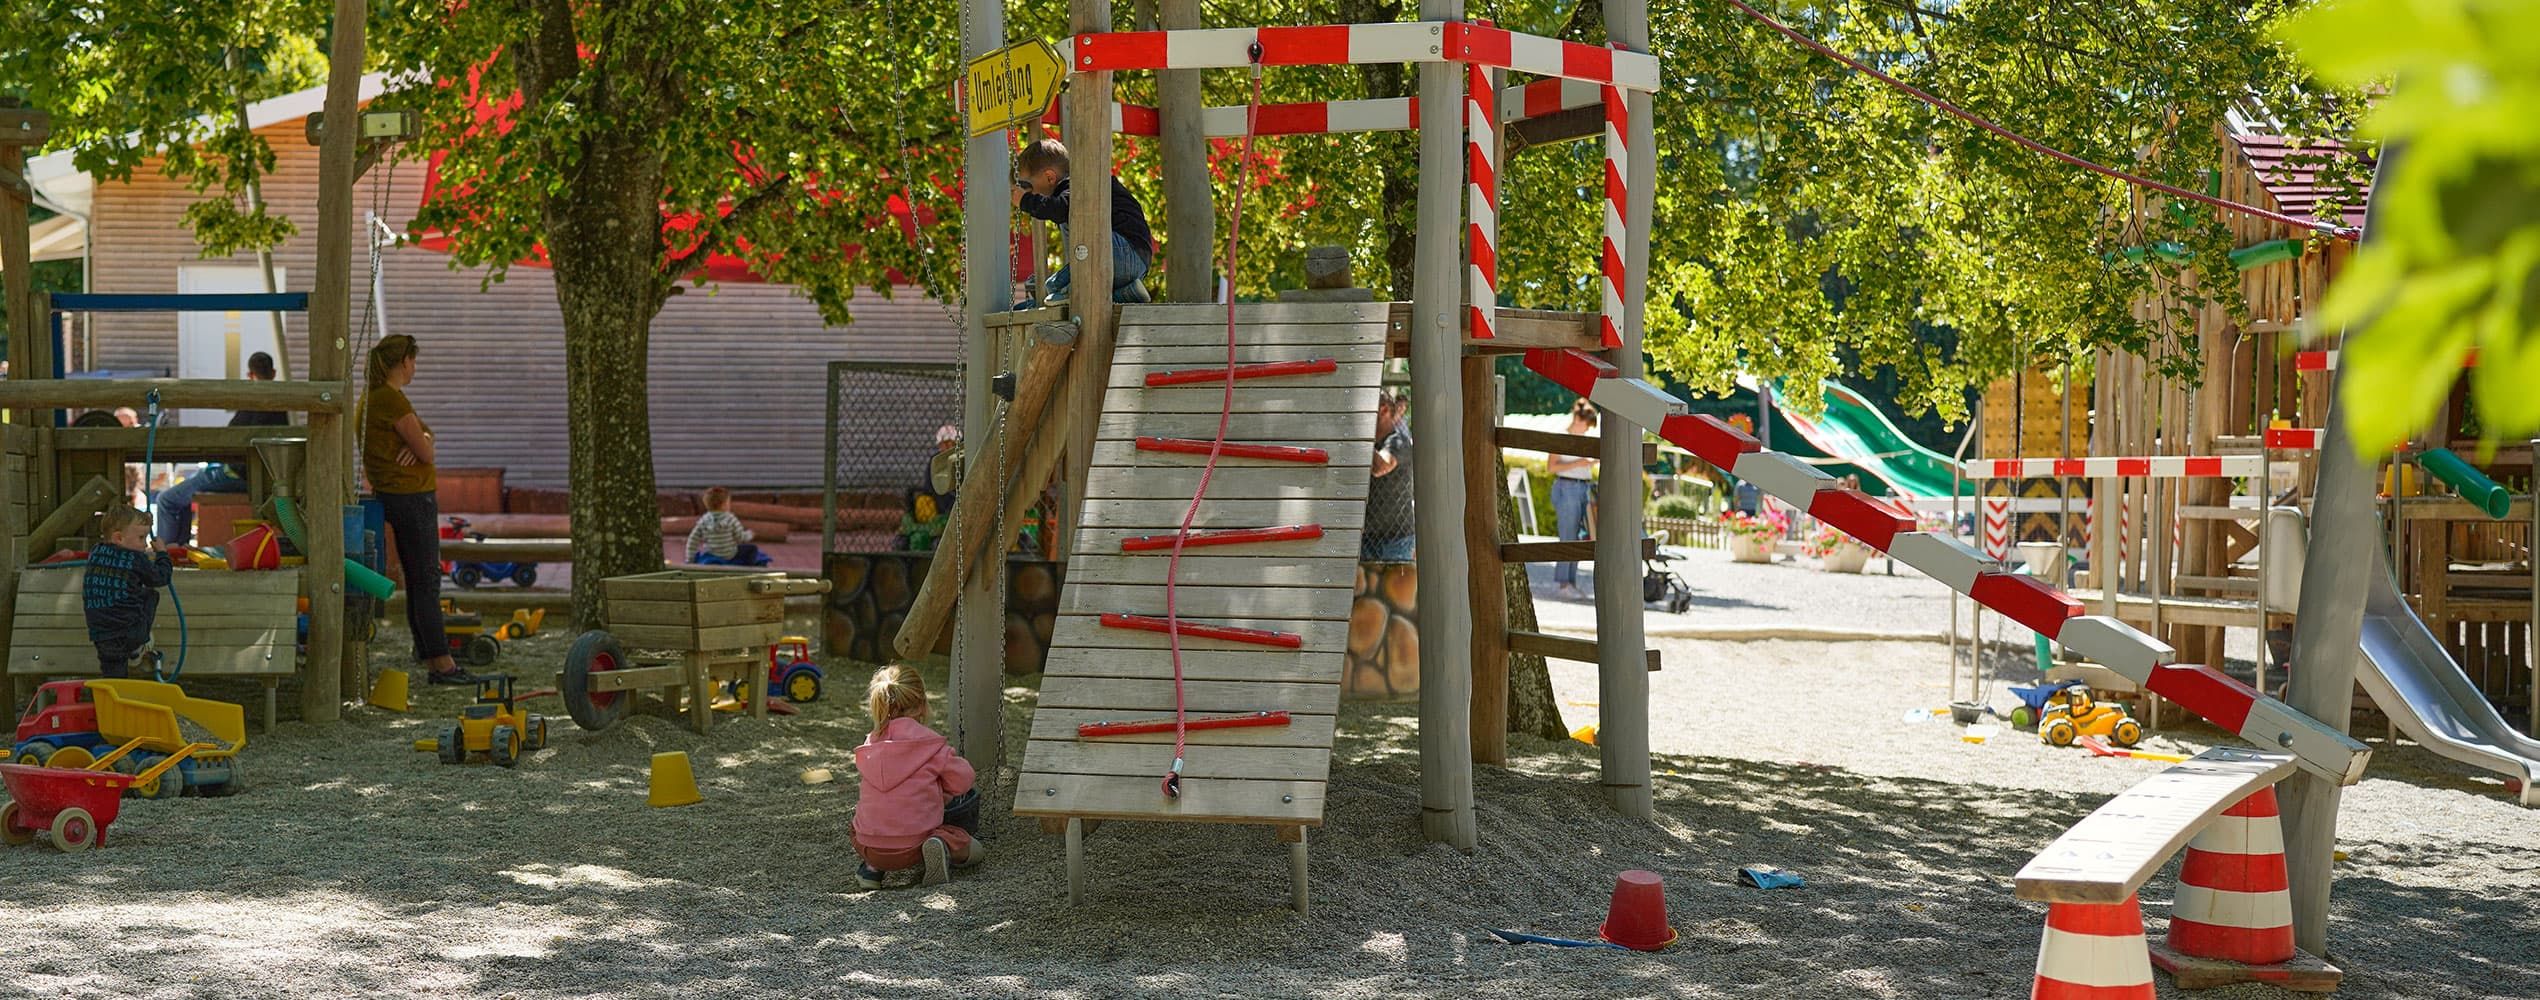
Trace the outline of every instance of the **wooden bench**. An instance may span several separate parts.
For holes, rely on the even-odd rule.
[[[297,572],[243,572],[178,569],[173,584],[174,598],[162,592],[152,641],[174,667],[181,640],[185,652],[182,677],[251,677],[262,681],[265,696],[264,729],[270,733],[277,719],[276,691],[280,678],[298,673],[297,603],[301,575]],[[61,568],[30,567],[19,571],[15,613],[8,638],[7,666],[13,705],[24,704],[33,685],[49,677],[98,677],[98,657],[88,635],[81,594],[86,568],[74,565]],[[177,602],[184,606],[184,627],[180,634]]]

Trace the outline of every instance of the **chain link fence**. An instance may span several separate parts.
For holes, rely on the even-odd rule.
[[[961,427],[962,379],[958,365],[837,361],[828,365],[827,442],[824,500],[824,552],[885,552],[930,549],[946,515],[949,488],[939,491],[933,481],[940,433]]]

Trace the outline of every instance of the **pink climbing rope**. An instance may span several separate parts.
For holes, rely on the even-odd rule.
[[[2337,224],[2310,217],[2282,213],[2189,190],[2087,160],[2019,134],[1930,93],[1847,56],[1753,8],[1741,0],[1726,0],[1730,5],[1797,44],[1844,65],[2000,137],[2038,153],[2131,184],[2222,209],[2241,212],[2350,241],[2360,238],[2361,228]]]
[[[1184,684],[1184,673],[1177,606],[1178,568],[1197,513],[1224,450],[1231,421],[1233,394],[1237,379],[1236,344],[1236,302],[1232,286],[1237,270],[1243,193],[1248,183],[1262,90],[1262,46],[1256,41],[1251,48],[1252,71],[1251,88],[1246,114],[1246,128],[1234,182],[1225,270],[1229,284],[1226,305],[1227,357],[1219,422],[1193,497],[1177,529],[1165,579],[1165,623],[1172,666],[1175,704],[1173,761],[1161,784],[1167,798],[1178,798],[1189,729]]]

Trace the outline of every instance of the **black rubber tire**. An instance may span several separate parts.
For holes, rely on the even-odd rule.
[[[517,587],[525,589],[534,586],[537,579],[537,572],[534,564],[523,564],[516,569],[511,579]]]
[[[479,633],[468,640],[464,649],[465,659],[471,666],[491,666],[499,657],[500,647],[498,642],[491,634]]]
[[[473,564],[460,564],[452,572],[453,582],[462,589],[473,590],[482,583],[483,573],[480,567]]]
[[[632,699],[631,692],[613,692],[595,695],[590,689],[590,674],[619,668],[626,663],[623,647],[610,632],[594,629],[579,635],[568,649],[562,671],[560,696],[570,717],[583,729],[595,731],[604,730],[625,717]]]
[[[818,670],[806,665],[796,665],[785,673],[781,686],[782,694],[788,701],[798,704],[816,703],[821,695],[822,679]]]
[[[497,726],[492,733],[490,741],[490,755],[494,764],[506,768],[516,767],[520,758],[520,734],[510,726]]]
[[[467,756],[460,728],[457,724],[449,724],[443,729],[437,750],[441,763],[454,765],[464,763]]]

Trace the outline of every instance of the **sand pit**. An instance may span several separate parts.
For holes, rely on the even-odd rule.
[[[246,753],[254,787],[236,798],[130,803],[106,848],[78,858],[31,847],[0,850],[0,892],[12,929],[0,951],[0,993],[50,996],[969,997],[2025,997],[2040,911],[2010,897],[2009,876],[2046,838],[2148,768],[2008,741],[1965,746],[1943,725],[1895,725],[1909,702],[1934,700],[1942,648],[1929,644],[1670,644],[1658,691],[1657,824],[1622,822],[1598,803],[1594,747],[1518,738],[1510,768],[1477,768],[1482,848],[1471,856],[1419,840],[1413,707],[1353,705],[1343,717],[1326,828],[1313,835],[1314,916],[1287,913],[1286,852],[1262,829],[1111,823],[1090,838],[1090,906],[1066,910],[1061,841],[991,808],[988,865],[947,888],[854,892],[846,823],[856,784],[847,753],[865,731],[851,667],[801,717],[730,721],[709,738],[649,717],[594,735],[560,723],[555,745],[512,770],[445,766],[408,744],[437,731],[466,693],[418,687],[414,713],[355,710],[344,725],[256,736]],[[2349,797],[2350,861],[2339,885],[2336,933],[2353,997],[2530,997],[2540,993],[2540,822],[2472,781],[2401,754]],[[1485,927],[1592,936],[1616,870],[1659,870],[1682,943],[1658,955],[1503,945]],[[644,806],[645,761],[664,748],[691,751],[707,802],[669,811]],[[533,679],[552,670],[562,635],[515,644],[503,665]],[[1765,892],[1737,885],[1734,868],[1759,862],[1804,874],[1806,888]],[[1008,745],[1019,747],[1033,692],[1011,688]],[[1563,674],[1564,699],[1593,701],[1593,677]],[[2289,995],[2252,987],[2201,994],[2226,1000]],[[806,786],[797,775],[818,766],[838,780]],[[2165,878],[2145,908],[2164,917]]]

